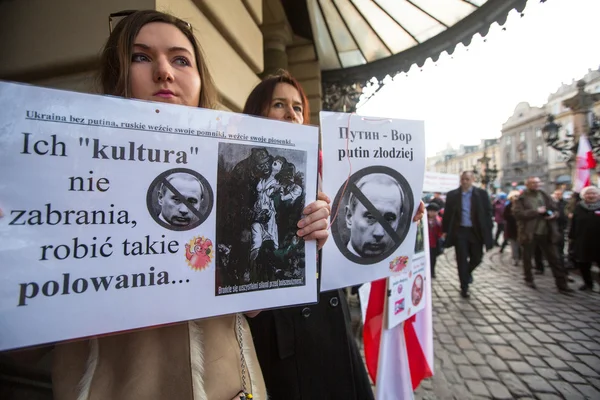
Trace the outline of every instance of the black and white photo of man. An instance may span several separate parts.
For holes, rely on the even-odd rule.
[[[173,226],[180,227],[185,227],[198,221],[198,215],[193,210],[199,211],[202,202],[204,198],[204,189],[202,184],[198,178],[190,174],[181,172],[169,175],[166,179],[167,184],[163,183],[160,188],[158,194],[158,203],[160,207],[160,212],[159,219]]]
[[[399,183],[389,175],[381,173],[373,173],[360,178],[356,183],[356,187],[372,205],[374,209],[362,202],[355,193],[351,192],[345,210],[345,217],[346,225],[350,233],[350,239],[347,245],[348,251],[355,256],[366,258],[379,257],[393,248],[396,243],[380,222],[380,217],[374,214],[378,213],[388,223],[388,229],[397,231],[404,202],[404,193]]]

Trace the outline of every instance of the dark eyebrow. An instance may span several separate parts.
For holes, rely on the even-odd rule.
[[[167,50],[170,52],[175,52],[182,51],[187,53],[191,55],[192,54],[187,48],[183,47],[173,46],[175,47],[171,47]],[[138,47],[142,48],[146,50],[151,50],[151,46],[145,44],[139,43],[134,43],[133,47]]]

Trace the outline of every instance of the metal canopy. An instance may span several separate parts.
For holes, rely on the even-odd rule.
[[[314,41],[321,68],[323,82],[345,84],[367,81],[374,77],[380,81],[386,76],[406,71],[414,64],[421,66],[430,57],[435,61],[444,50],[451,54],[459,43],[469,45],[474,34],[486,35],[492,23],[504,24],[508,14],[513,8],[522,13],[527,0],[304,0],[281,0],[295,33]]]

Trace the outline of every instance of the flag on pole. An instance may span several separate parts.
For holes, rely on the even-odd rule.
[[[576,160],[577,169],[573,188],[574,192],[579,193],[585,187],[591,185],[590,176],[590,170],[595,168],[596,164],[589,141],[585,135],[580,135]]]
[[[373,383],[377,381],[377,373],[379,358],[379,354],[381,338],[383,327],[385,303],[386,299],[387,282],[386,279],[383,279],[372,282],[369,294],[366,315],[363,330],[363,340],[366,366]]]
[[[384,329],[383,323],[385,319],[387,292],[387,280],[380,280],[371,283],[363,332],[364,349],[367,368],[372,381],[376,383],[376,399],[381,400],[413,400],[413,393],[423,379],[433,376],[434,366],[431,281],[428,267],[426,268],[425,291],[425,308],[401,324],[391,329]],[[426,248],[425,253],[427,266],[429,264],[429,252]],[[425,243],[429,243],[427,230],[425,233]]]

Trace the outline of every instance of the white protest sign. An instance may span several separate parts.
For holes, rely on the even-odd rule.
[[[457,188],[460,183],[460,178],[458,174],[452,174],[433,172],[426,171],[424,177],[423,192],[435,192],[446,193]]]
[[[387,316],[387,329],[390,329],[411,317],[424,308],[426,303],[426,295],[425,291],[430,289],[430,276],[429,247],[427,214],[425,214],[418,224],[414,253],[411,262],[406,264],[399,262],[394,274],[388,279]]]
[[[318,150],[318,132],[316,128],[219,111],[66,92],[0,82],[0,207],[5,214],[0,220],[0,350],[244,311],[315,302],[317,297],[315,241],[305,243],[295,235],[303,206],[316,198]]]
[[[394,266],[393,261],[399,258],[408,263],[413,253],[417,224],[412,222],[421,198],[425,161],[424,125],[422,121],[374,118],[342,113],[320,112],[323,147],[323,191],[332,197],[331,228],[332,239],[327,242],[323,250],[323,261],[321,291],[350,286],[391,276]]]

